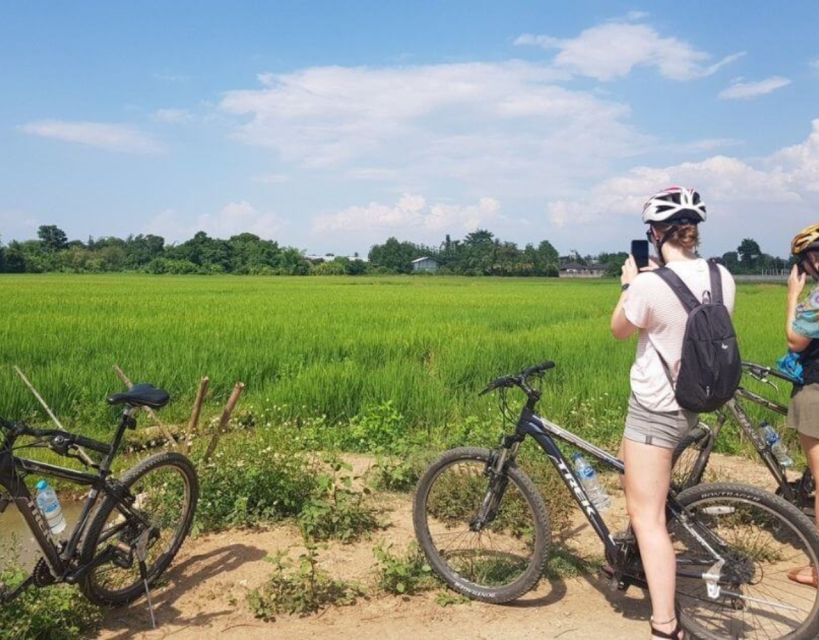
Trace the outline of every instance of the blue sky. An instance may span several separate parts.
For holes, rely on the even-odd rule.
[[[160,2],[0,3],[0,239],[33,238],[39,224],[58,224],[73,238],[153,232],[179,242],[201,229],[220,238],[246,230],[313,253],[359,254],[390,236],[431,244],[483,227],[520,244],[548,239],[563,252],[627,249],[629,239],[642,236],[639,212],[645,196],[672,183],[699,188],[709,209],[702,252],[711,255],[735,248],[743,237],[755,237],[766,252],[784,256],[792,233],[819,218],[819,7],[816,3],[610,2]]]

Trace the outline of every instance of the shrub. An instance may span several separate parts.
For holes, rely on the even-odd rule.
[[[85,637],[96,629],[101,619],[101,610],[87,601],[80,593],[76,587],[65,585],[59,585],[41,589],[28,589],[13,601],[0,606],[0,640],[72,640]],[[0,581],[12,588],[22,582],[25,577],[23,570],[12,568],[0,572]]]
[[[385,546],[379,545],[374,548],[373,552],[378,563],[378,586],[386,592],[397,595],[410,595],[434,588],[439,584],[425,558],[416,544],[412,542],[402,556],[391,553],[392,545]]]
[[[368,473],[368,480],[373,489],[386,491],[405,492],[413,490],[429,461],[429,455],[425,455],[417,451],[413,451],[402,457],[379,457]]]
[[[312,540],[338,539],[345,543],[354,541],[363,534],[382,526],[378,519],[376,509],[368,504],[367,499],[370,492],[367,488],[357,491],[353,489],[353,481],[358,479],[350,475],[351,466],[334,457],[328,457],[324,463],[330,467],[330,473],[319,473],[316,479],[316,485],[313,493],[305,503],[299,516],[299,524],[305,537]]]
[[[290,450],[280,443],[270,444],[260,432],[255,434],[237,434],[223,439],[213,459],[199,469],[201,493],[196,519],[196,531],[204,531],[235,526],[250,526],[299,515],[317,485],[314,467],[301,453]]]
[[[297,567],[293,568],[293,563],[282,551],[266,559],[274,565],[274,572],[270,579],[260,587],[250,591],[247,596],[247,602],[255,617],[268,621],[275,621],[277,615],[285,613],[306,616],[332,604],[339,605],[352,605],[362,593],[357,587],[333,578],[318,568],[318,552],[315,543],[306,541],[306,552],[300,555]]]

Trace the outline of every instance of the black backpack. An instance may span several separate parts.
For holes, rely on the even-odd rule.
[[[677,296],[688,314],[683,342],[679,373],[675,385],[668,366],[660,356],[667,375],[675,392],[675,399],[682,408],[698,413],[715,411],[733,397],[741,378],[741,360],[735,332],[729,313],[723,302],[721,277],[718,267],[713,261],[709,261],[711,291],[704,294],[704,299],[701,303],[675,272],[667,268],[661,268],[653,271],[668,284]]]

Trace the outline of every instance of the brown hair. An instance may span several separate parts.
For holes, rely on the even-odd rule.
[[[672,232],[666,242],[690,252],[695,252],[700,242],[698,229],[697,225],[693,224],[674,225],[667,223],[656,223],[652,225],[660,233],[661,237],[671,230]]]

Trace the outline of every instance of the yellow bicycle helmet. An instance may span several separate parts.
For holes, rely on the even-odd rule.
[[[819,250],[819,223],[808,226],[802,230],[792,239],[791,248],[792,255],[797,256],[808,250]]]

